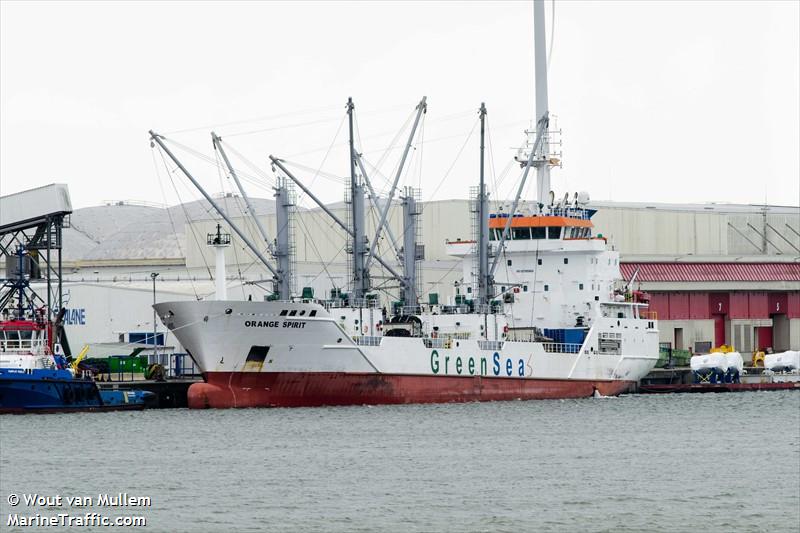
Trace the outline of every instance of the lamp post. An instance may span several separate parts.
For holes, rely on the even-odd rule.
[[[156,301],[156,279],[159,275],[159,273],[154,272],[150,274],[153,284],[153,351],[155,358],[154,362],[158,363],[157,340],[157,315],[155,307]]]

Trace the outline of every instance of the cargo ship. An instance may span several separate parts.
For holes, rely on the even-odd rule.
[[[350,132],[350,219],[346,224],[334,215],[286,167],[283,160],[270,156],[273,166],[282,173],[276,189],[277,239],[271,241],[255,218],[271,259],[221,210],[166,145],[164,137],[151,131],[151,142],[166,153],[273,275],[274,294],[264,302],[228,300],[224,290],[224,250],[231,238],[220,230],[208,236],[208,244],[217,249],[217,300],[157,303],[156,312],[203,372],[204,382],[191,385],[187,396],[190,408],[267,407],[454,402],[575,398],[618,395],[631,389],[658,361],[658,327],[656,317],[648,311],[647,295],[633,290],[633,279],[621,279],[618,254],[594,228],[588,193],[567,194],[557,200],[550,188],[550,168],[560,165],[560,154],[554,154],[547,98],[544,3],[534,1],[536,93],[536,129],[526,130],[527,140],[516,156],[522,172],[515,199],[492,214],[484,177],[484,104],[480,108],[481,129],[480,180],[474,196],[474,226],[471,238],[446,243],[448,253],[461,261],[463,280],[443,302],[433,295],[423,304],[415,265],[421,254],[415,239],[418,210],[413,193],[402,198],[404,228],[396,264],[374,253],[419,119],[426,110],[425,97],[416,108],[416,117],[392,187],[382,207],[376,203],[382,217],[372,242],[363,232],[365,188],[375,195],[353,140],[353,102],[347,104]],[[317,300],[310,289],[299,296],[292,293],[285,202],[289,178],[349,235],[350,294],[334,289],[330,299]],[[387,309],[379,305],[368,267],[374,259],[399,282],[398,300]],[[527,203],[521,199],[531,168],[536,172],[537,201]],[[248,198],[227,158],[220,138],[212,133],[214,144],[247,203]]]

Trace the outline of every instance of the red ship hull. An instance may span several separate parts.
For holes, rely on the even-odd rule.
[[[362,405],[488,401],[583,398],[592,396],[596,392],[605,396],[615,396],[631,389],[635,382],[614,380],[593,381],[589,380],[523,379],[470,376],[433,376],[385,374],[270,372],[216,372],[207,374],[207,382],[193,384],[188,391],[188,407],[197,409],[208,408],[295,407],[346,405]]]

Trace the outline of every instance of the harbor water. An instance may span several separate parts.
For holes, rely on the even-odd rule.
[[[9,495],[91,495],[95,504],[99,494],[150,497],[149,506],[92,508],[105,514],[145,516],[147,532],[290,531],[294,532],[407,531],[431,532],[460,531],[705,531],[797,531],[800,524],[800,394],[790,391],[725,394],[641,395],[580,400],[360,407],[190,411],[181,409],[115,413],[0,416],[0,505],[3,531],[62,531],[66,528],[6,527],[9,513],[52,515],[62,512],[85,515],[86,508],[9,506]],[[90,527],[80,531],[109,531]]]

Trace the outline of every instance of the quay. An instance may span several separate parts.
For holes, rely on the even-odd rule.
[[[146,408],[185,408],[188,406],[187,401],[187,393],[190,386],[195,383],[203,381],[198,378],[180,378],[178,379],[170,379],[162,381],[152,380],[115,381],[97,382],[98,387],[102,390],[137,390],[148,391],[154,393],[155,397],[152,404],[148,404]]]
[[[681,367],[677,368],[655,368],[646,376],[642,379],[635,392],[641,394],[676,393],[704,393],[737,392],[765,390],[800,390],[800,377],[796,374],[764,374],[764,367],[745,367],[740,383],[694,383],[692,370],[688,367]]]

